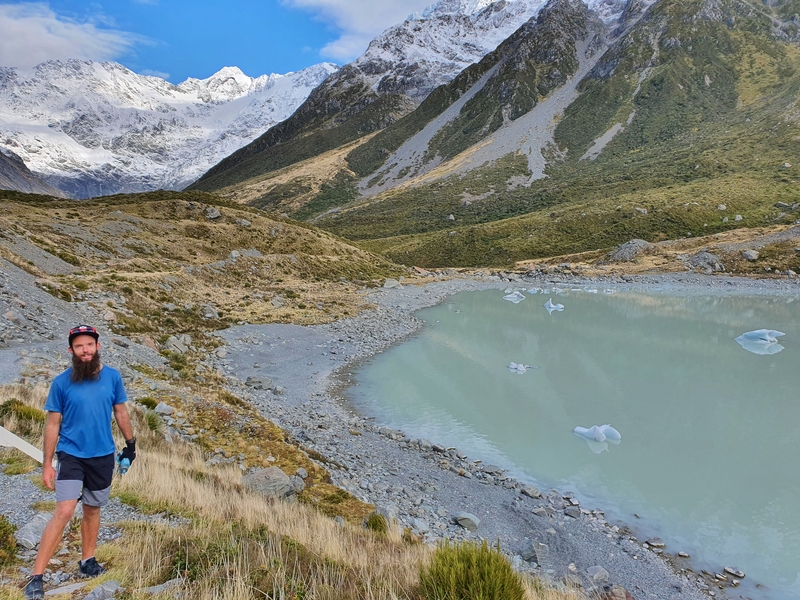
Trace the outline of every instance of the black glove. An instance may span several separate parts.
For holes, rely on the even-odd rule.
[[[127,458],[131,464],[135,460],[136,456],[136,439],[132,438],[131,440],[126,441],[126,445],[120,453],[119,458],[120,461]]]

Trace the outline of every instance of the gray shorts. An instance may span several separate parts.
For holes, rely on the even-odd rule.
[[[62,452],[57,452],[58,468],[55,486],[56,490],[56,502],[71,500],[81,500],[84,505],[101,507],[106,505],[109,500],[112,480],[115,463],[114,453],[105,456],[88,458],[81,458]]]

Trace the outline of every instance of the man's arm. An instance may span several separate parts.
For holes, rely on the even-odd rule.
[[[52,464],[59,435],[62,417],[61,413],[48,411],[45,425],[43,449],[43,464],[42,479],[45,486],[51,490],[55,489],[55,470]]]
[[[125,403],[120,403],[113,406],[114,417],[119,428],[126,442],[134,438],[134,433],[132,425],[130,421],[129,414]]]

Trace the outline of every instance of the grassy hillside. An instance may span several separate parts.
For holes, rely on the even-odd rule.
[[[308,225],[266,216],[259,210],[225,202],[210,194],[170,192],[115,196],[80,202],[0,192],[0,255],[41,278],[52,294],[77,301],[93,291],[112,291],[124,298],[125,304],[112,307],[112,328],[129,333],[161,335],[167,332],[217,328],[236,321],[322,323],[349,313],[362,302],[356,292],[363,286],[400,272],[395,265]],[[15,251],[15,242],[20,239],[44,251],[41,256]],[[53,264],[76,268],[72,274],[53,266]],[[207,209],[221,212],[217,219],[207,217]]]
[[[368,246],[402,262],[432,265],[486,265],[557,254],[606,248],[635,236],[654,241],[772,223],[780,212],[772,206],[777,202],[798,203],[797,161],[800,157],[800,127],[794,105],[800,86],[800,53],[794,43],[779,40],[766,10],[732,2],[721,3],[715,14],[705,14],[705,3],[661,1],[630,34],[613,46],[582,84],[579,99],[569,107],[554,132],[559,151],[552,155],[546,178],[520,185],[528,174],[524,157],[511,155],[469,173],[447,176],[447,162],[428,176],[367,200],[357,201],[317,221],[319,225],[351,239],[372,240]],[[617,124],[623,127],[594,160],[581,159],[595,141]],[[576,214],[578,221],[566,227],[559,214]],[[376,136],[370,144],[393,132],[403,121]],[[634,205],[648,210],[648,216],[633,211]],[[720,203],[728,206],[727,212],[715,212]],[[702,211],[693,202],[706,205]]]

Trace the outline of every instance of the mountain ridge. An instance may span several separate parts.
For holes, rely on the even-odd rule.
[[[293,73],[251,78],[235,67],[226,67],[207,79],[188,79],[177,86],[157,77],[136,74],[117,63],[70,60],[46,62],[27,72],[0,67],[0,145],[20,156],[38,177],[78,198],[114,193],[183,187],[224,156],[258,136],[271,125],[287,117],[323,79],[338,68],[327,62]]]

